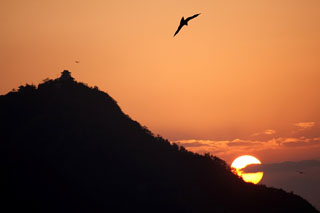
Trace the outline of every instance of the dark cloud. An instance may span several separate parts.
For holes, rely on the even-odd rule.
[[[311,144],[309,143],[307,143],[303,141],[299,141],[295,142],[285,142],[281,144],[288,147],[294,147],[307,146]]]
[[[188,143],[176,142],[176,144],[181,146],[188,147],[199,147],[208,146],[208,144],[204,144],[199,142],[194,142]]]
[[[310,146],[318,144],[320,144],[320,141],[317,139],[303,139],[301,140],[293,141],[283,142],[282,145],[289,147],[295,147]]]
[[[263,171],[264,173],[261,183],[272,187],[281,188],[288,192],[292,192],[301,196],[306,199],[317,208],[320,209],[320,160],[304,160],[306,161],[292,162],[286,162],[253,166],[250,166],[245,169],[245,172],[250,172]]]
[[[278,163],[268,164],[255,165],[251,165],[245,168],[244,171],[247,172],[255,172],[259,171],[268,172],[286,172],[284,171],[293,172],[302,171],[308,168],[315,167],[316,167],[320,168],[320,161],[318,160],[304,160],[306,161],[292,162],[290,161]]]
[[[227,145],[230,146],[250,146],[258,145],[262,144],[258,142],[246,141],[236,141],[234,142],[228,142]]]

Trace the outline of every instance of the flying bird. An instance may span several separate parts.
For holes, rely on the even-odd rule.
[[[182,17],[179,25],[177,30],[174,35],[174,36],[179,33],[179,32],[184,25],[188,26],[188,22],[192,19],[200,15],[201,13],[197,14],[196,14],[185,19],[183,18],[185,17]]]
[[[80,61],[75,61],[75,63],[80,63]]]

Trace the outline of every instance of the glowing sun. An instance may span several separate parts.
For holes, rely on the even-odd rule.
[[[235,173],[241,177],[242,177],[244,181],[249,182],[256,184],[260,182],[263,176],[263,172],[249,173],[245,173],[241,170],[243,169],[249,165],[256,164],[261,164],[261,161],[254,157],[249,155],[244,155],[235,159],[231,165],[231,167],[235,169]]]

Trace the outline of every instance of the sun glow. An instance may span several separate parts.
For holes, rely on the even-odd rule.
[[[249,165],[256,164],[261,164],[261,161],[254,157],[249,155],[244,155],[235,159],[231,165],[231,167],[235,169],[235,173],[241,177],[242,177],[244,181],[249,182],[256,184],[260,182],[263,176],[263,172],[249,173],[244,173],[243,170],[245,168]]]

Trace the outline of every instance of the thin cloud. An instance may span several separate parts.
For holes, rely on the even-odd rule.
[[[277,131],[272,129],[269,129],[265,130],[262,132],[255,133],[250,136],[253,137],[261,135],[274,135],[276,132]]]
[[[264,134],[268,135],[272,135],[276,133],[276,131],[272,129],[268,129],[264,131]]]
[[[320,137],[310,138],[312,137],[283,137],[273,138],[269,140],[244,140],[239,138],[232,140],[198,140],[194,139],[173,141],[173,143],[183,146],[190,151],[202,154],[205,153],[210,153],[219,157],[223,159],[229,159],[240,154],[247,153],[249,154],[270,152],[277,151],[288,151],[292,150],[292,154],[294,151],[293,150],[302,148],[315,150],[320,149]]]
[[[298,127],[300,131],[304,130],[314,127],[316,123],[314,122],[298,122],[300,123],[295,123],[294,126]]]

